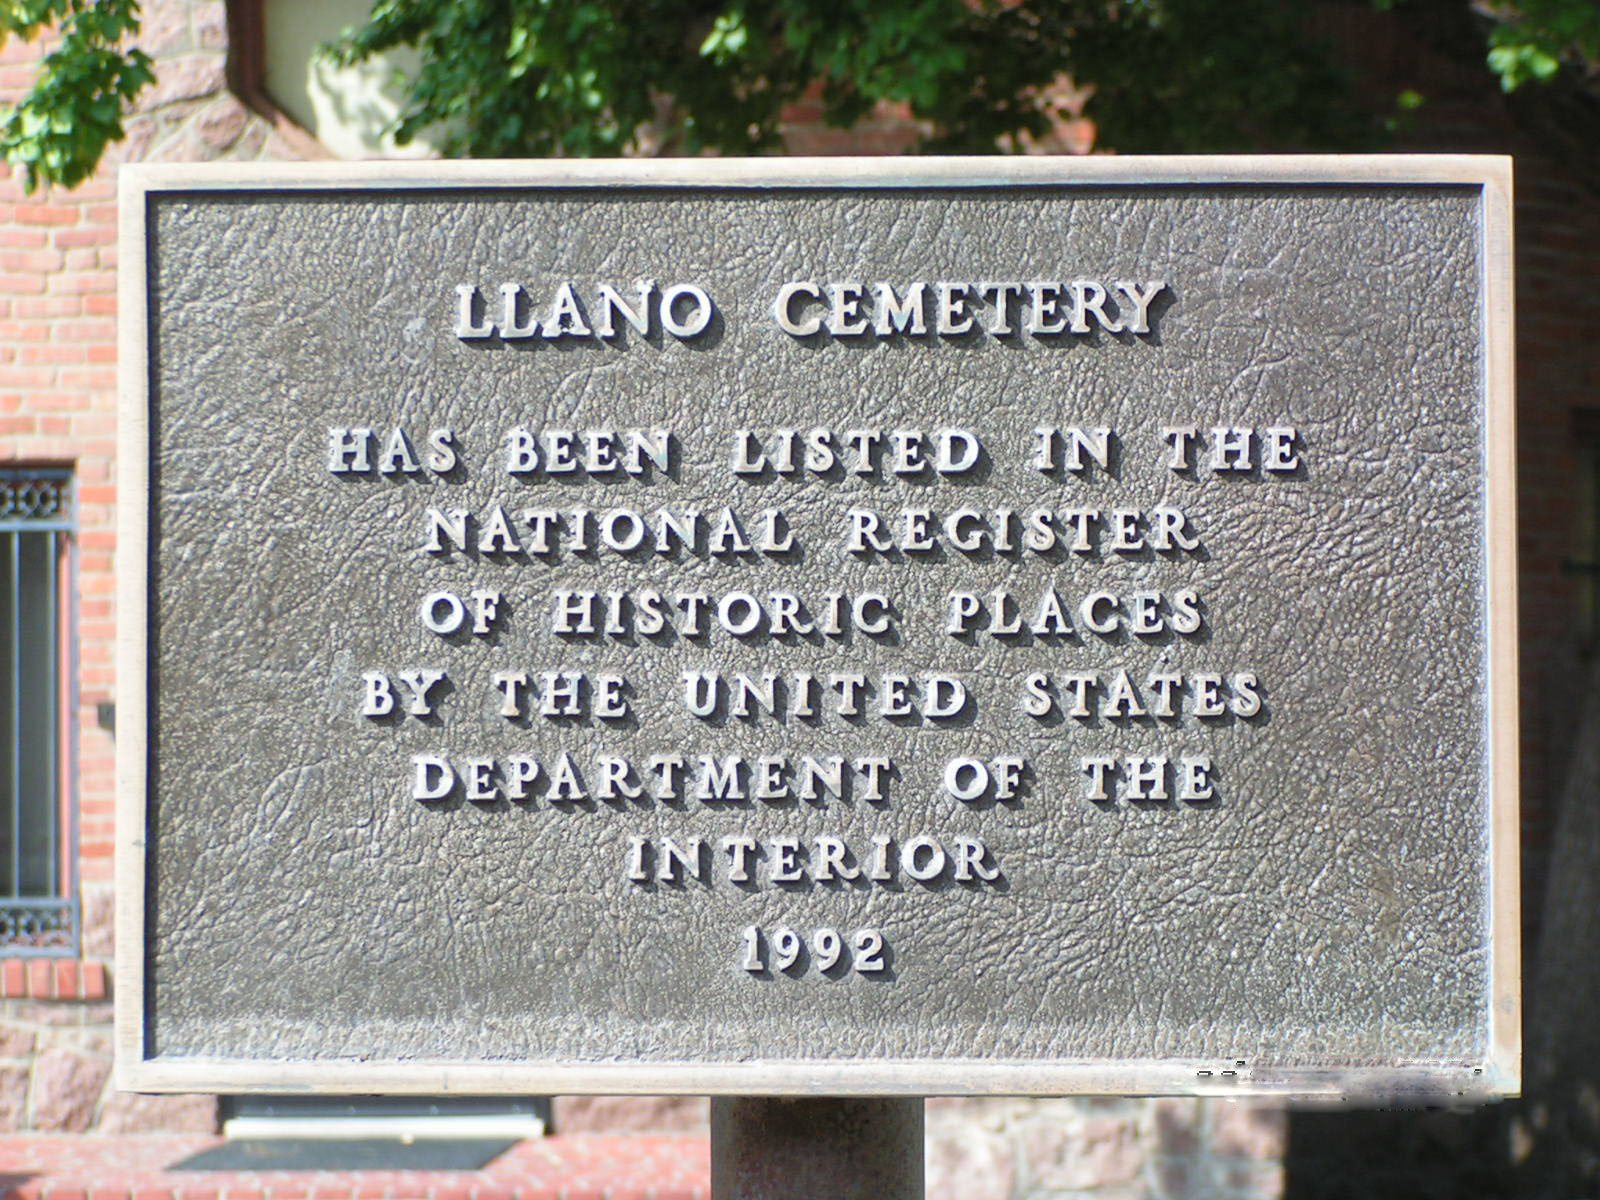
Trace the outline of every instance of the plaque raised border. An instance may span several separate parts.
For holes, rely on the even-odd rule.
[[[430,162],[126,167],[121,174],[119,428],[117,847],[116,1085],[135,1091],[276,1091],[388,1093],[627,1093],[833,1095],[1122,1094],[1431,1097],[1489,1098],[1515,1094],[1520,1086],[1518,774],[1511,187],[1510,160],[1470,156],[1224,157],[1205,158],[713,160],[536,163]],[[1187,187],[1476,188],[1480,210],[1481,409],[1487,453],[1482,488],[1486,604],[1485,769],[1489,792],[1488,994],[1481,1009],[1490,1053],[1478,1062],[1399,1062],[1264,1069],[1245,1064],[1196,1059],[1007,1061],[980,1057],[932,1061],[891,1059],[629,1062],[570,1062],[173,1059],[150,1050],[146,1006],[146,841],[149,761],[150,467],[149,199],[184,191],[310,193],[356,190],[433,193],[532,188],[796,190],[800,189],[1169,188]]]

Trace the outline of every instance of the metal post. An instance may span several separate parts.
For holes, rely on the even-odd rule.
[[[922,1099],[712,1098],[710,1115],[712,1200],[919,1200],[924,1196],[924,1103]]]

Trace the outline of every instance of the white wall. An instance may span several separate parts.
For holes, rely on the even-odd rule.
[[[399,148],[384,131],[398,113],[400,91],[393,78],[396,70],[413,70],[417,56],[404,50],[354,68],[336,68],[316,58],[317,45],[337,37],[344,28],[362,23],[370,9],[370,0],[271,0],[263,6],[266,89],[281,108],[312,133],[332,154],[344,159],[384,157],[428,157],[435,151],[421,139]]]

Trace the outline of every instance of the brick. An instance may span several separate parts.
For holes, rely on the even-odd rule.
[[[31,63],[25,66],[9,65],[0,68],[0,92],[6,96],[8,102],[14,98],[19,98],[29,90],[37,72]]]
[[[87,450],[91,439],[96,435],[114,434],[116,429],[116,419],[114,414],[109,412],[90,412],[75,415],[73,419],[73,431],[75,436],[83,440],[84,444],[82,449]]]
[[[96,367],[91,369],[62,369],[59,374],[59,385],[68,388],[112,391],[116,385],[116,371]],[[0,386],[4,386],[4,376],[0,373]],[[31,368],[19,367],[15,371],[22,372]],[[76,447],[80,452],[84,448]]]
[[[13,959],[5,961],[0,971],[0,993],[6,998],[18,998],[27,996],[26,965],[22,960]]]
[[[91,399],[87,392],[50,392],[34,396],[34,411],[41,413],[68,413],[76,408],[86,408]],[[42,357],[50,351],[51,347],[29,346],[26,351],[30,358]]]
[[[223,0],[192,0],[190,7],[191,24],[199,45],[203,48],[217,49],[226,45],[227,35],[226,5]]]
[[[53,997],[51,964],[48,960],[37,959],[27,962],[27,994],[34,999]]]
[[[106,890],[85,888],[83,892],[82,932],[84,954],[111,959],[114,952],[114,896]],[[107,979],[107,970],[103,962],[91,961],[84,962],[84,998],[90,1000],[104,999]],[[90,812],[94,806],[85,797],[79,805],[82,812]],[[80,759],[80,790],[83,786],[87,774]],[[84,715],[91,724],[97,720],[97,714],[92,709]]]
[[[76,297],[49,296],[35,299],[20,299],[15,302],[15,315],[20,318],[37,317],[52,317],[74,315],[84,311],[84,301]]]
[[[93,1059],[58,1048],[44,1050],[35,1060],[33,1084],[33,1126],[41,1131],[84,1132],[92,1125],[102,1090],[110,1074],[110,1064],[104,1060]]]
[[[112,1005],[83,1005],[83,1024],[90,1026],[97,1024],[104,1026],[109,1026],[112,1015]]]
[[[54,293],[68,293],[79,294],[99,292],[111,293],[116,289],[115,277],[109,272],[95,270],[91,272],[63,273],[50,277],[48,290]]]
[[[165,60],[157,66],[157,83],[140,101],[140,107],[147,111],[180,102],[214,94],[223,90],[226,85],[223,55],[211,53],[199,53]]]
[[[62,251],[47,249],[0,249],[0,271],[11,273],[42,272],[58,271],[63,267],[64,257]]]
[[[1219,1194],[1211,1179],[1204,1163],[1192,1156],[1158,1159],[1154,1169],[1157,1186],[1156,1195],[1164,1198],[1195,1197],[1211,1197]]]
[[[25,1066],[0,1067],[0,1131],[16,1132],[27,1128],[27,1107],[30,1079],[29,1069]]]
[[[552,1124],[561,1133],[638,1132],[693,1132],[708,1128],[709,1118],[707,1101],[700,1097],[571,1096],[554,1098],[552,1109]]]
[[[230,95],[224,95],[202,115],[197,124],[197,131],[201,141],[210,151],[220,154],[236,143],[244,131],[251,115],[239,101]]]
[[[32,1054],[37,1040],[33,1033],[25,1029],[10,1026],[0,1025],[0,1058],[24,1058]]]
[[[77,998],[79,994],[79,975],[78,962],[71,960],[62,960],[54,963],[54,995],[63,998]]]
[[[1281,1163],[1240,1163],[1228,1164],[1221,1172],[1221,1182],[1232,1200],[1280,1200],[1285,1190],[1285,1172]]]
[[[1132,1121],[1112,1118],[1087,1118],[1077,1128],[1059,1121],[1035,1121],[1020,1132],[1019,1144],[1026,1171],[1035,1184],[1044,1189],[1090,1189],[1135,1180],[1143,1165],[1143,1154]]]
[[[76,206],[43,204],[21,204],[16,207],[14,220],[23,225],[70,225],[77,224],[83,215],[83,210]]]
[[[926,1142],[925,1163],[927,1192],[929,1196],[959,1196],[967,1200],[1010,1200],[1016,1186],[1016,1165],[1007,1134],[964,1120],[948,1122],[929,1128]]]
[[[115,178],[111,172],[101,170],[65,194],[79,202],[105,200],[115,200],[117,193]],[[153,5],[144,5],[144,11],[148,12]],[[159,4],[167,0],[157,0]]]
[[[189,26],[189,4],[152,3],[145,6],[145,13],[137,40],[140,47],[158,61],[177,52],[194,49],[194,40]]]
[[[82,966],[82,982],[81,999],[88,1001],[100,1001],[106,998],[109,992],[107,967],[101,962],[84,962]]]
[[[1180,1155],[1194,1152],[1200,1145],[1200,1126],[1203,1110],[1201,1101],[1184,1098],[1165,1098],[1152,1101],[1151,1114],[1154,1127],[1156,1152],[1167,1155]]]
[[[1265,1161],[1278,1159],[1284,1153],[1287,1141],[1287,1115],[1282,1109],[1258,1105],[1218,1103],[1211,1108],[1211,1142],[1215,1154]]]
[[[72,341],[99,341],[114,345],[116,337],[116,325],[114,321],[102,320],[86,320],[80,319],[57,322],[50,330],[57,339]]]
[[[57,231],[49,237],[50,243],[60,250],[91,248],[115,244],[117,239],[117,230],[112,227],[97,226],[91,224]],[[45,234],[39,233],[39,237],[43,238]]]
[[[48,369],[36,366],[0,367],[0,387],[13,387],[27,389],[47,387],[55,382],[55,373]]]
[[[243,159],[260,157],[269,140],[267,128],[262,122],[251,122],[240,142],[235,146],[232,157]],[[274,150],[285,149],[280,139],[272,138]],[[292,159],[298,157],[292,153],[284,153],[273,157],[284,157]]]

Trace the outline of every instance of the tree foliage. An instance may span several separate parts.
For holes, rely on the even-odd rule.
[[[690,0],[670,5],[644,0],[377,0],[369,21],[330,48],[337,62],[352,64],[403,45],[417,48],[421,59],[395,134],[402,143],[426,130],[447,156],[614,155],[649,141],[683,152],[755,153],[777,149],[782,109],[819,82],[826,121],[848,127],[882,101],[905,103],[929,131],[921,149],[944,152],[994,152],[1023,134],[1042,135],[1051,127],[1053,85],[1064,75],[1094,87],[1090,107],[1103,143],[1124,151],[1213,150],[1246,146],[1346,148],[1370,130],[1348,102],[1348,86],[1325,53],[1305,38],[1294,5],[1264,0],[893,0]]]
[[[0,4],[0,42],[13,35],[28,40],[53,30],[59,33],[59,45],[44,57],[30,92],[0,117],[0,156],[23,172],[29,192],[45,181],[74,186],[93,172],[107,145],[123,138],[123,111],[154,78],[151,62],[143,51],[126,43],[140,29],[138,0],[3,0]]]
[[[745,154],[776,150],[784,107],[818,85],[826,121],[848,127],[883,101],[905,104],[926,132],[921,150],[974,153],[1013,149],[1048,132],[1070,94],[1065,77],[1086,91],[1099,146],[1129,152],[1360,148],[1373,143],[1391,106],[1418,99],[1362,96],[1304,29],[1305,6],[1290,0],[641,0],[376,0],[367,22],[327,49],[336,62],[354,64],[406,45],[419,51],[420,68],[403,81],[404,103],[395,133],[403,144],[424,132],[446,155],[488,157],[608,155],[640,150]],[[107,145],[123,136],[122,114],[153,77],[149,58],[130,42],[138,30],[139,0],[0,0],[0,37],[58,35],[28,95],[0,116],[0,154],[23,172],[30,191],[44,181],[73,185],[91,173]],[[1469,0],[1489,30],[1489,64],[1507,90],[1572,74],[1600,92],[1600,5],[1594,0]],[[1413,0],[1367,0],[1382,8]]]
[[[1481,6],[1495,22],[1490,35],[1489,65],[1501,79],[1503,88],[1510,92],[1529,82],[1549,82],[1557,77],[1565,65],[1580,73],[1584,83],[1593,88],[1600,79],[1600,4],[1592,0],[1523,0],[1519,3],[1494,3]]]

